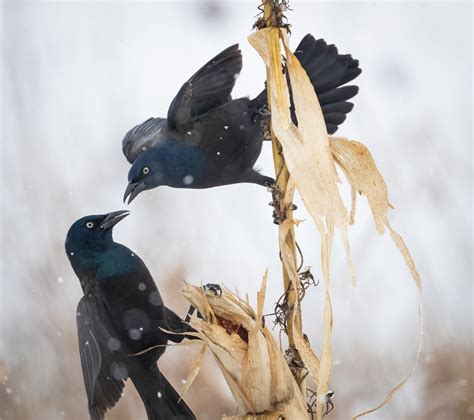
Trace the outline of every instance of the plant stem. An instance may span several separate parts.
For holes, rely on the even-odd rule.
[[[290,308],[297,307],[297,312],[294,317],[289,315],[288,319],[287,328],[289,345],[294,348],[294,338],[293,333],[295,329],[302,333],[302,322],[300,305],[297,305],[298,291],[291,287],[291,281],[288,272],[283,264],[283,270],[284,292],[288,291],[288,303]],[[271,129],[271,135],[272,147],[277,186],[281,192],[281,197],[285,197],[287,191],[289,178],[290,176],[281,151],[281,145]],[[275,16],[275,10],[273,9],[271,0],[262,0],[264,8],[264,16],[267,27],[275,27],[276,23]],[[296,272],[296,252],[294,228],[292,226],[283,240],[289,247],[292,251],[293,255],[292,261]],[[280,209],[281,213],[286,215],[287,218],[291,220],[293,215],[291,205],[287,207],[282,199],[280,205]],[[271,94],[271,88],[269,71],[267,69],[267,83],[268,107],[270,112]],[[291,202],[293,198],[293,192],[291,192]],[[296,378],[299,384],[301,378]],[[283,229],[280,223],[279,230]]]

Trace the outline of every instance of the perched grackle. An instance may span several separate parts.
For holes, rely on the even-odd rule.
[[[112,228],[130,212],[118,211],[107,214],[83,217],[74,223],[68,231],[65,248],[74,271],[80,280],[84,294],[77,307],[77,321],[79,349],[91,420],[103,419],[106,411],[114,406],[121,396],[125,380],[130,377],[145,405],[148,418],[153,420],[196,419],[192,412],[158,368],[156,363],[164,352],[167,341],[180,342],[185,336],[172,333],[185,333],[192,330],[176,314],[165,306],[151,275],[144,263],[134,252],[112,239]]]
[[[242,69],[242,56],[238,45],[233,45],[220,53],[201,68],[183,85],[169,107],[167,118],[151,118],[131,129],[124,138],[122,144],[124,154],[132,166],[128,175],[129,182],[124,195],[124,201],[131,202],[140,192],[163,185],[179,188],[206,188],[237,183],[254,183],[262,185],[273,184],[273,179],[263,175],[254,169],[254,165],[261,152],[263,139],[267,138],[270,115],[267,108],[267,95],[265,89],[252,101],[248,98],[232,99],[231,94],[236,78]],[[359,63],[349,55],[340,55],[335,45],[329,45],[322,39],[316,40],[310,35],[306,35],[297,48],[295,53],[309,77],[316,91],[324,116],[328,133],[333,134],[354,105],[347,101],[358,93],[358,86],[343,86],[360,75]],[[292,121],[297,122],[292,108]]]

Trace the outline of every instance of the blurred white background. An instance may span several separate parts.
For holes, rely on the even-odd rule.
[[[88,413],[76,341],[75,308],[82,291],[64,253],[63,242],[69,225],[80,216],[127,208],[121,201],[129,167],[121,152],[121,139],[128,129],[151,116],[165,116],[171,100],[183,82],[206,61],[231,44],[240,42],[245,62],[233,96],[257,95],[263,87],[265,67],[247,42],[259,1],[241,2],[23,2],[2,2],[2,113],[2,258],[0,327],[0,419],[85,419]],[[354,109],[337,134],[362,141],[369,147],[387,184],[394,209],[390,214],[393,226],[403,235],[425,283],[425,318],[424,349],[417,371],[389,406],[371,416],[375,419],[474,419],[472,243],[472,4],[468,2],[304,2],[291,0],[292,46],[310,31],[360,60],[363,73],[356,81],[360,88]],[[263,272],[269,267],[268,313],[282,292],[277,246],[277,227],[272,223],[269,192],[257,186],[243,185],[197,191],[160,188],[143,194],[131,205],[132,215],[115,229],[115,238],[135,250],[148,265],[168,305],[184,316],[187,306],[179,294],[182,281],[223,283],[255,298]],[[401,258],[388,235],[377,236],[365,199],[360,201],[355,225],[349,231],[359,283],[352,288],[337,234],[332,261],[332,287],[334,318],[334,369],[331,387],[336,391],[333,419],[344,419],[381,401],[387,391],[408,373],[417,351],[417,291]],[[215,419],[235,413],[235,405],[211,357],[186,398],[200,419]],[[321,349],[323,286],[311,289],[304,301],[304,328],[317,352]],[[307,220],[296,230],[307,264],[320,279],[319,238],[301,202],[295,216]],[[196,349],[175,348],[159,363],[179,389]],[[124,397],[107,417],[111,419],[145,419],[144,410],[133,388],[128,386]],[[270,147],[266,145],[258,164],[269,176],[273,173]]]

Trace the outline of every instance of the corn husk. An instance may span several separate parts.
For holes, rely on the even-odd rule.
[[[267,278],[265,274],[257,299],[257,312],[252,308],[249,303],[227,289],[223,289],[222,297],[204,292],[202,288],[186,283],[183,292],[184,297],[203,315],[203,319],[193,318],[190,323],[213,355],[238,405],[239,414],[235,419],[257,418],[262,419],[276,419],[280,416],[290,419],[300,419],[307,418],[307,414],[305,401],[277,343],[269,330],[262,323],[262,315]],[[200,367],[200,361],[193,368],[189,378],[195,378]]]
[[[267,68],[267,80],[270,92],[271,124],[273,132],[282,146],[284,159],[292,181],[300,194],[305,206],[315,222],[321,238],[321,265],[325,288],[323,344],[319,359],[300,334],[295,337],[295,344],[307,369],[317,384],[317,398],[316,414],[318,420],[322,419],[323,398],[328,391],[332,364],[331,338],[332,332],[332,312],[330,290],[330,258],[334,229],[338,229],[343,243],[349,272],[355,286],[355,273],[352,262],[348,236],[348,226],[355,221],[356,191],[367,197],[378,233],[382,234],[387,227],[395,244],[401,253],[420,293],[419,315],[420,323],[420,338],[416,361],[408,376],[388,393],[384,401],[374,409],[368,410],[357,417],[370,413],[386,404],[409,378],[415,367],[421,351],[422,321],[421,297],[422,293],[422,283],[412,258],[401,236],[390,226],[387,215],[390,205],[386,186],[367,148],[361,143],[338,137],[328,137],[323,116],[315,91],[306,73],[289,48],[286,31],[278,28],[267,28],[250,35],[248,40],[261,56]],[[342,169],[351,187],[352,206],[349,215],[343,202],[338,185],[340,181],[336,169],[336,163]],[[293,125],[289,110],[290,101],[286,77],[282,72],[281,59],[282,42],[299,126]],[[297,284],[290,253],[285,251],[285,242],[280,240],[283,264],[287,268],[293,284]],[[285,221],[289,226],[292,221]]]

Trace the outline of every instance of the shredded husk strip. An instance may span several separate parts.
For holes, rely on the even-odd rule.
[[[377,231],[380,235],[384,233],[384,220],[387,214],[388,208],[391,207],[388,197],[388,193],[386,185],[376,166],[370,153],[366,146],[359,142],[350,140],[340,137],[332,137],[330,139],[330,149],[334,159],[344,172],[352,189],[353,210],[350,218],[353,223],[355,216],[355,206],[356,196],[355,192],[358,191],[367,197],[373,216]]]
[[[200,350],[196,356],[189,370],[188,378],[187,379],[186,384],[180,395],[180,399],[183,397],[186,392],[190,387],[194,381],[201,368],[203,361],[206,349],[206,345],[202,345]]]
[[[225,288],[221,297],[208,293],[204,293],[201,288],[186,283],[182,294],[196,308],[208,309],[207,314],[201,319],[193,318],[190,323],[212,353],[239,407],[239,416],[233,418],[239,419],[250,418],[278,418],[279,414],[289,419],[307,418],[305,401],[291,372],[277,344],[270,331],[262,325],[262,319],[267,277],[265,273],[257,299],[257,312],[249,304]],[[200,367],[200,363],[193,363],[189,378],[195,378]],[[222,325],[222,319],[236,327],[241,326],[237,332],[234,329],[231,333]],[[243,338],[239,334],[240,328],[246,329]],[[253,416],[245,417],[246,413]]]
[[[285,29],[267,28],[249,36],[249,41],[261,56],[267,68],[267,78],[271,94],[269,98],[272,116],[272,129],[282,146],[284,158],[292,179],[316,225],[321,237],[321,264],[326,293],[324,312],[323,348],[320,361],[301,336],[295,335],[295,344],[309,372],[317,383],[319,396],[316,409],[318,420],[322,418],[322,398],[327,393],[332,363],[331,341],[332,325],[332,313],[329,286],[330,271],[329,266],[334,224],[340,231],[353,284],[355,284],[355,276],[351,258],[347,230],[349,224],[354,224],[356,205],[356,191],[367,196],[378,234],[382,234],[387,226],[394,242],[402,254],[420,293],[420,340],[415,364],[408,377],[389,392],[385,401],[376,408],[363,413],[356,417],[370,413],[386,404],[408,379],[416,366],[421,350],[422,324],[422,283],[412,258],[402,238],[389,225],[387,215],[390,205],[386,186],[367,148],[360,143],[337,137],[328,137],[322,112],[313,87],[304,70],[289,48]],[[298,122],[298,128],[292,123],[289,108],[289,94],[286,78],[282,73],[280,49],[280,38],[283,42],[292,89],[293,99]],[[351,186],[351,211],[349,217],[338,189],[339,180],[335,166],[336,162],[344,172]],[[281,240],[282,256],[285,267],[291,268],[291,255],[286,251]],[[290,271],[290,278],[295,282],[294,273]]]
[[[389,201],[387,187],[375,164],[369,150],[362,144],[358,142],[339,137],[330,137],[331,150],[335,160],[345,173],[352,188],[352,201],[351,220],[353,224],[355,216],[356,190],[367,197],[378,233],[383,234],[386,227],[389,231],[390,236],[402,255],[420,294],[419,305],[419,343],[415,362],[409,373],[404,379],[388,392],[383,402],[376,407],[366,411],[354,417],[355,419],[371,413],[383,407],[395,396],[398,391],[410,378],[416,367],[421,353],[422,345],[423,322],[422,299],[422,281],[407,247],[403,239],[390,225],[387,214],[389,207],[392,207]]]

